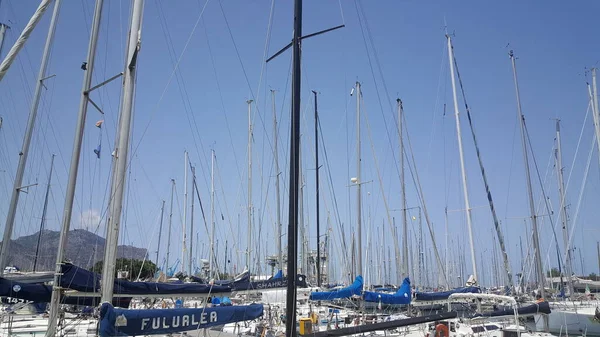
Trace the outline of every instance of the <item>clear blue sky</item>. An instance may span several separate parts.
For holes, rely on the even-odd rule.
[[[390,234],[381,242],[381,225],[389,234],[383,195],[392,209],[400,208],[400,184],[397,171],[398,139],[394,123],[396,97],[403,100],[412,147],[439,249],[445,252],[444,211],[464,209],[458,162],[458,155],[444,26],[455,33],[454,46],[496,206],[504,230],[514,274],[520,267],[519,236],[527,247],[524,220],[528,213],[520,139],[516,122],[516,105],[508,50],[516,51],[523,108],[540,174],[553,208],[558,209],[556,173],[550,160],[554,146],[554,117],[562,119],[563,159],[566,176],[573,170],[567,191],[569,217],[573,220],[593,133],[590,115],[586,121],[578,157],[573,160],[588,103],[585,68],[595,66],[600,57],[600,39],[593,28],[600,5],[594,1],[508,1],[496,2],[466,1],[304,1],[304,34],[344,23],[347,28],[303,41],[303,162],[306,189],[304,209],[312,247],[315,241],[313,119],[311,90],[319,90],[319,108],[328,160],[321,170],[323,229],[330,211],[335,255],[339,260],[340,222],[345,224],[347,241],[355,225],[355,190],[347,185],[356,172],[355,98],[348,95],[356,80],[362,81],[365,117],[362,123],[363,181],[374,180],[363,189],[364,218],[373,247],[391,246]],[[272,117],[269,88],[277,90],[276,105],[281,124],[279,139],[283,190],[283,223],[287,217],[290,51],[265,66],[263,60],[289,42],[292,34],[292,1],[277,1],[268,38],[271,1],[167,1],[146,0],[138,79],[126,216],[121,242],[156,250],[161,200],[169,200],[171,177],[177,180],[171,256],[180,256],[183,201],[183,151],[187,149],[197,170],[199,188],[207,221],[209,216],[210,149],[215,148],[217,159],[216,204],[220,265],[227,240],[237,263],[237,249],[246,250],[247,156],[247,99],[253,98],[254,164],[255,247],[261,256],[276,253]],[[93,1],[63,1],[48,73],[57,76],[47,81],[24,182],[41,184],[22,197],[14,237],[37,232],[51,153],[57,154],[47,228],[59,228],[82,78],[81,63],[85,58],[93,9]],[[91,96],[105,111],[104,117],[90,106],[72,228],[88,227],[104,236],[110,159],[117,120],[120,87],[117,80]],[[5,119],[0,135],[0,217],[3,229],[19,151],[50,16],[49,10],[0,86],[0,115]],[[489,283],[493,225],[461,101],[460,105],[478,263],[481,282]],[[575,226],[575,271],[581,273],[580,251],[585,274],[598,270],[595,247],[600,238],[597,203],[600,179],[597,150],[594,150],[589,176]],[[93,83],[98,83],[122,70],[130,1],[106,1]],[[39,1],[2,1],[0,18],[11,25],[2,55],[6,53],[37,6]],[[451,256],[464,251],[467,270],[471,270],[464,212],[449,212]],[[541,217],[543,256],[556,266],[553,238],[548,217]],[[207,258],[208,237],[199,211],[194,221],[200,241],[198,257]],[[546,214],[536,169],[532,169],[539,216]],[[414,184],[407,170],[408,207],[418,206]],[[380,187],[373,153],[377,157],[384,189]],[[340,219],[333,207],[332,187],[336,194]],[[97,159],[92,150],[101,142],[101,159]],[[94,122],[105,119],[101,135]],[[557,234],[562,247],[562,234],[557,226]],[[399,224],[400,212],[392,212]],[[161,260],[167,248],[161,245]],[[342,273],[340,261],[335,273]],[[333,185],[326,178],[330,171]]]

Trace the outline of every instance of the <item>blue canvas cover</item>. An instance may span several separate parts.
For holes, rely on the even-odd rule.
[[[173,284],[169,283],[143,282],[135,282],[116,280],[114,293],[118,294],[139,295],[162,295],[185,294],[193,295],[196,294],[222,293],[227,292],[231,292],[231,288],[227,286],[211,285],[206,285],[194,283]]]
[[[471,286],[469,287],[465,287],[453,289],[448,291],[440,292],[416,292],[416,300],[427,301],[443,300],[447,299],[451,294],[458,293],[481,293],[480,287]]]
[[[282,279],[283,277],[283,271],[281,270],[279,270],[275,275],[270,278],[272,280],[278,279]]]
[[[60,280],[60,287],[67,288],[83,292],[100,292],[101,277],[100,275],[69,263],[64,263],[61,267],[62,276]]]
[[[107,303],[103,303],[100,310],[100,318],[99,333],[100,337],[123,336],[136,336],[160,334],[168,334],[205,328],[236,322],[252,320],[262,316],[264,308],[262,304],[255,304],[240,306],[223,306],[207,308],[156,309],[116,309]]]
[[[18,282],[10,280],[4,278],[0,278],[0,297],[2,298],[2,302],[9,304],[22,303],[48,303],[51,301],[52,287],[44,284],[26,283]],[[70,296],[66,297],[62,296],[61,303],[66,304],[76,305],[95,306],[99,304],[99,298],[79,296]],[[128,307],[131,298],[120,298],[118,299],[114,299],[113,304],[119,306]]]
[[[193,276],[190,276],[191,281],[194,282],[203,284],[207,283],[201,278],[196,276],[191,275]]]
[[[411,301],[411,291],[410,280],[408,277],[404,279],[402,284],[395,294],[388,294],[380,292],[374,292],[364,291],[364,300],[367,302],[375,302],[385,304],[409,304]]]
[[[231,287],[235,289],[236,285],[249,283],[250,281],[250,273],[247,271],[245,271],[240,274],[236,276],[233,280],[216,280],[215,279],[214,284],[219,285],[226,285]]]
[[[272,278],[267,280],[257,281],[237,282],[232,285],[234,291],[255,290],[263,290],[279,288],[287,288],[287,277],[283,277],[281,278]],[[307,287],[306,278],[304,275],[298,273],[296,281],[296,287],[304,288]]]
[[[363,277],[360,275],[358,275],[353,283],[349,286],[338,290],[326,292],[312,292],[310,295],[310,300],[332,300],[340,298],[348,298],[354,295],[359,295],[362,293],[363,285]]]
[[[550,314],[551,310],[548,302],[544,301],[525,306],[518,308],[518,315],[523,316],[527,315],[531,315],[540,313],[545,314]],[[480,314],[475,315],[475,317],[481,317],[479,316],[487,317],[510,316],[514,315],[514,309],[510,308],[510,309],[491,311],[493,312],[487,312]]]
[[[227,286],[215,285],[209,285],[194,283],[182,283],[178,284],[149,282],[134,282],[123,280],[115,280],[114,290],[114,294],[141,295],[162,295],[185,294],[193,295],[198,294],[219,293],[230,292],[231,288]],[[100,292],[101,277],[100,275],[71,264],[64,264],[62,267],[63,274],[60,284],[64,287],[83,292]]]

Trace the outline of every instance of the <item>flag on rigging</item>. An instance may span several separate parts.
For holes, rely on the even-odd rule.
[[[95,124],[96,127],[101,128],[102,124],[103,124],[104,120],[98,120]]]
[[[100,143],[96,149],[94,149],[94,152],[99,160],[100,157],[101,149],[101,145]]]

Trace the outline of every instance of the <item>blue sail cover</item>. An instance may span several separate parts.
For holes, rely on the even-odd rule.
[[[362,293],[363,285],[363,277],[360,275],[358,275],[353,283],[349,286],[338,290],[326,292],[312,292],[310,295],[310,300],[332,300],[340,298],[348,298],[354,295],[359,295]]]
[[[0,295],[3,303],[13,304],[18,303],[48,303],[51,301],[52,287],[44,284],[26,283],[18,282],[10,280],[4,278],[0,278]],[[99,298],[79,296],[69,296],[61,298],[61,303],[75,305],[95,306],[99,304]],[[121,298],[119,299],[114,299],[112,304],[125,307],[129,306],[130,298]]]
[[[253,320],[263,315],[263,304],[254,304],[242,306],[223,306],[207,308],[156,309],[116,309],[107,303],[103,303],[100,310],[100,318],[99,333],[101,337],[124,336],[138,336],[158,334],[168,334],[205,328],[241,321]]]
[[[250,282],[250,274],[248,271],[244,271],[233,279],[234,280],[216,280],[215,279],[214,284],[218,285],[229,286],[233,288],[240,284],[245,284]]]
[[[52,291],[52,287],[42,284],[30,284],[12,281],[4,278],[0,278],[0,297],[5,298],[7,302],[11,302],[15,303],[20,302],[41,303],[50,301]]]
[[[517,310],[519,316],[523,316],[537,314],[541,313],[544,314],[550,314],[551,310],[548,302],[544,301],[540,302],[526,306],[521,307]],[[493,317],[514,315],[514,309],[510,308],[511,309],[498,310],[490,312],[486,312],[481,314],[476,314],[475,317]]]
[[[201,278],[196,276],[191,275],[193,276],[190,276],[191,281],[194,282],[203,284],[207,283]]]
[[[448,291],[440,292],[416,292],[416,300],[423,301],[428,301],[443,300],[447,299],[451,294],[458,293],[481,293],[480,287],[471,286],[469,287],[465,287],[453,289]]]
[[[173,284],[167,283],[145,282],[135,282],[116,280],[114,293],[118,294],[137,295],[162,295],[185,294],[193,295],[196,294],[222,293],[231,292],[231,288],[227,286],[211,285],[206,285],[194,283]]]
[[[396,293],[392,294],[388,294],[380,292],[374,292],[364,291],[364,300],[367,302],[375,302],[385,304],[409,304],[411,301],[411,291],[410,280],[408,277],[404,279],[402,284]]]
[[[134,282],[122,280],[115,280],[114,289],[114,294],[139,295],[162,295],[185,294],[193,295],[196,294],[222,293],[231,292],[231,287],[227,286],[213,285],[207,285],[195,283],[183,283],[179,284],[148,282]],[[101,276],[98,274],[70,264],[63,264],[62,269],[63,274],[60,284],[64,287],[83,292],[100,292]]]
[[[287,277],[273,279],[273,278],[266,280],[249,282],[251,281],[244,282],[237,282],[232,285],[234,291],[255,290],[263,290],[279,288],[287,288]],[[296,287],[304,288],[307,287],[306,281],[306,277],[298,273],[296,283]]]
[[[283,278],[283,271],[281,270],[279,270],[275,275],[270,278],[270,280],[281,279]]]

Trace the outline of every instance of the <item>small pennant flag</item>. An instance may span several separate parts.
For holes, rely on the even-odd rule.
[[[101,146],[100,143],[96,149],[94,149],[94,152],[99,160],[100,157],[101,149]]]
[[[414,216],[412,216],[412,220],[416,220],[416,217]]]
[[[101,128],[102,124],[103,124],[104,120],[98,120],[95,124],[96,127]]]

